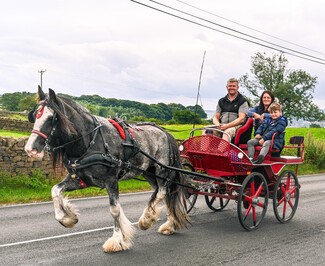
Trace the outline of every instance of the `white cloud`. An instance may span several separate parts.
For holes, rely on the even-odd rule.
[[[122,98],[150,103],[165,102],[176,102],[186,105],[195,105],[203,52],[206,51],[200,91],[203,108],[214,110],[218,99],[226,94],[225,84],[228,77],[237,77],[250,72],[251,56],[258,52],[276,53],[276,52],[176,18],[126,0],[72,0],[66,1],[12,0],[3,2],[0,11],[0,93],[20,91],[36,91],[40,78],[39,69],[47,69],[42,78],[44,87],[50,87],[56,91],[75,95],[88,94],[96,94],[106,97]],[[270,37],[231,22],[236,22],[314,50],[322,52],[325,38],[322,33],[325,23],[322,12],[325,8],[325,2],[320,0],[308,2],[302,0],[246,1],[235,0],[223,1],[204,0],[200,1],[184,0],[187,4],[196,6],[211,13],[200,11],[175,0],[169,0],[162,3],[191,12],[206,19],[281,45],[323,58],[325,54],[316,53]],[[288,55],[290,69],[304,69],[313,76],[318,76],[318,83],[315,93],[315,103],[325,109],[325,87],[324,66]],[[138,1],[152,5],[152,1],[140,0]],[[217,29],[226,30],[209,24]],[[199,24],[204,22],[195,19]]]

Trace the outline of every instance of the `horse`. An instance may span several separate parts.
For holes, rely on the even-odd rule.
[[[79,213],[76,207],[61,193],[93,186],[106,189],[109,196],[110,213],[114,220],[113,234],[103,245],[104,252],[111,253],[130,249],[133,243],[135,228],[125,215],[119,201],[118,181],[134,178],[142,174],[154,190],[147,205],[138,221],[138,227],[143,230],[149,229],[158,218],[159,213],[162,207],[157,205],[161,202],[166,204],[167,221],[159,227],[158,232],[164,235],[171,235],[177,231],[188,227],[190,222],[184,203],[185,188],[181,185],[185,182],[182,174],[177,171],[172,171],[173,167],[177,169],[182,167],[176,141],[167,131],[157,125],[150,123],[140,123],[132,126],[120,119],[114,120],[92,115],[86,108],[69,98],[58,95],[51,89],[46,95],[39,85],[38,90],[38,103],[28,116],[30,121],[35,124],[24,149],[31,158],[42,158],[46,151],[50,156],[54,167],[61,163],[67,170],[67,174],[61,182],[53,186],[51,190],[56,220],[64,226],[70,228],[78,222]]]

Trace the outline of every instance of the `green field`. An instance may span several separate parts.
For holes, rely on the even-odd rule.
[[[30,133],[26,132],[22,132],[14,131],[2,130],[1,128],[0,132],[0,136],[5,137],[12,137],[16,138],[25,137],[30,135]]]
[[[320,140],[324,140],[325,142],[325,128],[286,128],[286,132],[285,136],[286,142],[287,144],[291,136],[302,136],[307,137],[308,134],[311,134],[313,138]],[[170,131],[171,134],[177,139],[187,139],[189,136],[189,134],[193,128],[193,125],[164,125],[163,127],[167,129],[180,131],[178,132]],[[202,128],[205,126],[203,125],[196,125],[195,129],[196,128]]]

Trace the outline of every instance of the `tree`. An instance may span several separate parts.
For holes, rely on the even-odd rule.
[[[21,99],[21,94],[19,93],[6,93],[1,96],[0,101],[1,104],[3,109],[10,111],[19,111],[19,102]]]
[[[279,100],[283,108],[285,116],[291,121],[293,118],[302,119],[309,121],[319,121],[325,119],[325,114],[318,106],[314,104],[312,100],[315,87],[317,83],[317,77],[314,77],[302,70],[291,70],[287,69],[288,61],[283,54],[268,57],[265,53],[256,53],[252,58],[252,66],[251,71],[254,76],[254,79],[250,80],[248,74],[246,74],[240,78],[240,84],[245,87],[254,97],[258,98],[263,90],[271,90]]]
[[[197,124],[201,123],[201,120],[199,116],[193,112],[189,110],[177,110],[173,112],[173,121],[174,119],[177,123],[184,124],[196,123]]]
[[[21,99],[19,102],[19,110],[22,111],[27,111],[25,110],[29,111],[32,110],[37,103],[36,99],[36,95],[29,95],[31,96],[26,96],[26,97]]]
[[[200,105],[196,105],[192,106],[188,106],[185,108],[199,115],[200,118],[205,119],[207,118],[207,115],[203,109]]]

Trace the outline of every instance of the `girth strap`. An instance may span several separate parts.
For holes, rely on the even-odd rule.
[[[95,153],[92,154],[89,154],[77,162],[73,163],[69,163],[65,166],[69,169],[67,170],[71,170],[74,172],[79,169],[85,168],[94,165],[103,165],[109,167],[113,167],[120,166],[122,165],[122,161],[113,156],[109,154]]]

